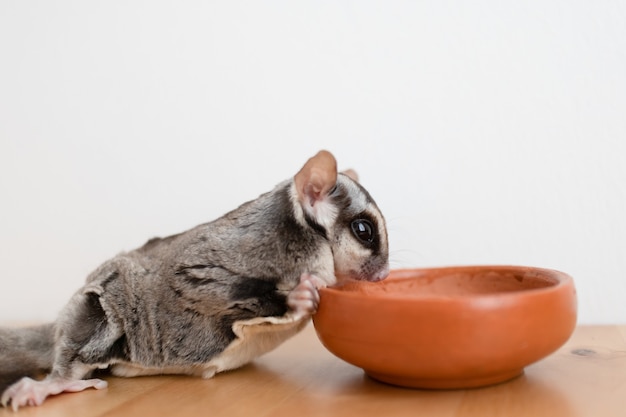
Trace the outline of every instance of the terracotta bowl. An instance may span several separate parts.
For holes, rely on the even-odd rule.
[[[349,281],[340,286],[320,290],[320,306],[313,319],[317,334],[326,348],[340,358],[363,369],[371,378],[395,385],[418,388],[441,389],[469,388],[499,383],[520,375],[525,367],[552,353],[568,340],[575,327],[577,303],[573,279],[568,275],[558,271],[528,267],[502,266],[474,266],[430,269],[393,270],[386,280],[379,282]]]

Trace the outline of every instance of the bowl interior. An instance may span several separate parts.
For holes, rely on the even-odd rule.
[[[462,268],[448,268],[437,270],[393,270],[387,279],[381,282],[375,283],[359,281],[348,281],[329,290],[351,295],[379,298],[442,298],[513,293],[552,287],[558,285],[563,279],[557,271],[541,270],[530,268],[493,267],[488,268],[480,267],[466,267]]]

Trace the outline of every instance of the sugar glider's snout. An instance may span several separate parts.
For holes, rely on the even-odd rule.
[[[362,267],[360,271],[351,271],[346,278],[368,281],[373,282],[377,282],[385,279],[389,275],[390,271],[389,263],[387,258],[381,259],[372,258],[370,262],[366,262]]]
[[[390,274],[390,269],[388,263],[371,272],[367,273],[356,271],[347,271],[349,272],[342,271],[336,271],[336,275],[338,283],[344,282],[348,280],[353,280],[374,282],[378,282],[384,280]]]
[[[375,282],[383,280],[389,275],[390,271],[390,270],[389,266],[388,261],[385,266],[376,273],[372,275],[369,281]]]

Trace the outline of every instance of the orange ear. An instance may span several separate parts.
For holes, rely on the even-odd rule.
[[[328,151],[322,150],[308,160],[299,172],[295,175],[294,179],[299,199],[301,203],[307,203],[312,206],[318,201],[322,200],[330,191],[335,186],[337,178],[337,165],[334,156]]]

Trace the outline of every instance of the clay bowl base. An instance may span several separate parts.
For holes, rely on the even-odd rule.
[[[458,379],[430,379],[403,377],[378,373],[365,370],[367,376],[377,381],[391,385],[410,388],[439,390],[450,389],[467,389],[483,387],[507,382],[520,376],[524,373],[522,369],[485,376],[472,378]]]

